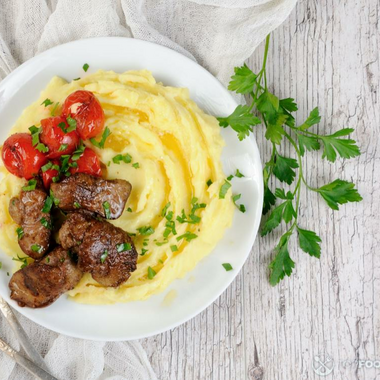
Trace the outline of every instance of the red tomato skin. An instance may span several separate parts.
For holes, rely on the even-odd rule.
[[[94,176],[102,177],[102,172],[99,159],[95,152],[91,148],[86,148],[81,156],[76,162],[78,166],[76,168],[72,167],[69,170],[71,174],[80,173],[85,173]]]
[[[59,175],[59,171],[55,169],[52,168],[45,171],[46,172],[41,172],[42,179],[44,184],[44,188],[49,189],[53,179],[53,177],[55,177]],[[60,161],[56,160],[52,160],[52,162],[55,166],[56,165],[60,166]]]
[[[32,144],[32,136],[28,133],[17,133],[10,136],[4,143],[2,150],[2,158],[4,165],[9,172],[17,177],[24,178],[28,180],[32,179],[36,175],[37,175],[40,169],[47,161],[47,157],[42,153],[35,149]]]
[[[105,121],[103,109],[94,94],[89,91],[79,90],[67,96],[62,108],[62,113],[66,116],[70,116],[77,121],[77,131],[80,137],[84,140],[95,137],[103,131]]]
[[[75,130],[68,133],[64,133],[64,131],[58,126],[60,123],[64,123],[66,128],[70,127],[69,126],[65,117],[61,116],[57,116],[41,120],[42,131],[40,135],[40,139],[42,143],[46,145],[49,149],[47,156],[49,158],[57,158],[63,155],[71,154],[76,148],[79,143],[79,137]],[[67,144],[67,148],[65,150],[59,151],[61,144]]]

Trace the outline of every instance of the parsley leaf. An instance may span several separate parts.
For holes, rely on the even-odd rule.
[[[132,248],[131,244],[129,243],[120,243],[122,244],[118,244],[116,245],[117,249],[118,254],[119,253],[131,250]]]
[[[312,256],[319,258],[320,257],[321,249],[320,245],[321,241],[320,237],[314,232],[312,231],[301,229],[298,225],[297,228],[300,248],[305,252]]]
[[[171,245],[170,248],[172,252],[174,252],[178,251],[178,249],[177,245]]]
[[[318,138],[312,136],[308,136],[301,134],[297,134],[299,144],[299,148],[301,156],[304,156],[305,151],[305,147],[307,151],[319,150],[320,148],[320,144],[318,140]]]
[[[42,212],[45,213],[49,213],[52,207],[53,203],[53,198],[49,196],[47,196],[45,200],[44,205],[42,209]]]
[[[51,111],[51,116],[55,116],[56,111],[59,104],[59,102],[55,103],[55,104]]]
[[[249,107],[245,105],[239,105],[231,115],[227,117],[221,117],[217,118],[221,127],[225,128],[229,126],[238,133],[239,140],[242,140],[247,137],[249,133],[253,131],[252,127],[261,123],[261,120],[257,117],[253,115],[250,111]]]
[[[108,250],[105,250],[101,256],[100,259],[101,263],[104,263],[106,259],[107,258],[109,253]]]
[[[24,231],[22,227],[18,227],[16,230],[17,236],[18,236],[18,240],[22,239],[24,235]]]
[[[136,169],[138,169],[140,167],[138,162],[134,163],[131,165]]]
[[[222,265],[226,271],[230,271],[234,269],[233,268],[230,263],[223,263]]]
[[[198,237],[196,234],[192,233],[189,231],[188,230],[185,234],[178,236],[176,240],[179,241],[183,239],[184,239],[188,242],[189,242],[194,239]]]
[[[241,194],[237,194],[232,196],[232,199],[236,207],[243,213],[247,212],[246,211],[245,205],[243,204],[238,205],[236,202],[241,198]]]
[[[87,71],[89,67],[89,66],[86,62],[83,66],[83,69],[86,73]]]
[[[301,130],[306,130],[312,126],[319,123],[321,119],[320,115],[319,114],[319,108],[317,107],[311,111],[309,116],[305,122],[300,126],[298,128]]]
[[[285,182],[290,185],[294,180],[296,174],[293,168],[298,168],[299,166],[296,159],[288,158],[278,155],[280,154],[277,154],[275,164],[273,168],[273,173],[281,182]]]
[[[50,230],[52,229],[52,225],[50,221],[49,221],[44,217],[43,216],[40,220],[40,223],[46,228]]]
[[[251,92],[256,81],[257,75],[251,71],[245,63],[242,67],[235,67],[234,72],[236,73],[231,78],[228,88],[230,91],[234,91],[238,93],[245,94]]]
[[[269,282],[273,286],[279,283],[285,276],[285,275],[290,276],[295,265],[294,261],[290,257],[288,249],[288,242],[290,237],[290,233],[285,233],[280,239],[278,244],[275,249],[276,255],[272,262],[270,263],[269,267],[271,271]]]
[[[148,270],[148,279],[153,279],[155,277],[156,273],[149,265]]]
[[[111,214],[110,205],[108,201],[105,201],[103,204],[104,214],[105,212],[105,217],[106,219],[110,219],[111,218]]]
[[[358,202],[363,199],[355,188],[353,183],[337,179],[331,183],[323,186],[316,190],[323,198],[331,209],[335,210],[339,210],[339,206],[348,202]]]
[[[48,98],[47,98],[40,104],[43,105],[46,107],[54,103]]]
[[[355,130],[348,128],[338,131],[332,135],[322,136],[320,138],[324,145],[324,150],[322,158],[326,157],[329,162],[335,162],[336,158],[336,151],[340,156],[340,157],[348,159],[349,158],[355,157],[360,155],[360,151],[354,140],[350,139],[340,139],[337,137],[345,136],[353,132]]]
[[[33,180],[29,180],[27,185],[22,187],[22,190],[25,191],[31,191],[36,189],[37,181],[36,179],[31,179]]]
[[[219,193],[219,199],[224,199],[228,191],[231,187],[231,183],[229,181],[225,180],[224,184],[221,187]]]
[[[77,124],[76,120],[69,116],[68,115],[67,119],[66,119],[69,126],[66,131],[66,133],[69,133],[75,130],[76,130],[77,126]]]
[[[58,150],[58,152],[64,151],[68,148],[68,144],[61,144]]]
[[[121,161],[128,164],[129,162],[130,164],[132,160],[132,156],[129,154],[127,153],[123,155],[121,154],[119,154],[113,157],[112,160],[115,164],[120,164]]]
[[[95,146],[100,149],[103,149],[105,144],[106,140],[111,133],[110,129],[107,127],[106,127],[102,135],[102,137],[100,141],[99,142],[94,139],[96,138],[90,138],[91,143]]]
[[[243,174],[238,170],[240,169],[236,169],[235,177],[240,178],[246,177],[243,175],[245,174]]]
[[[20,257],[17,253],[17,258],[13,257],[12,259],[13,261],[17,261],[22,263],[21,268],[21,269],[25,268],[28,264],[28,260],[27,257]]]
[[[152,235],[155,231],[153,227],[149,226],[143,226],[145,227],[141,227],[136,230],[141,234],[141,235],[146,236]]]

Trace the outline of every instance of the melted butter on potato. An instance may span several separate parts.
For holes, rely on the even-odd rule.
[[[53,78],[38,100],[25,110],[9,133],[26,132],[31,125],[40,126],[40,120],[49,116],[52,106],[46,107],[40,103],[47,98],[62,104],[67,96],[74,91],[83,89],[93,92],[103,107],[106,119],[106,124],[112,133],[108,138],[103,149],[98,149],[86,140],[87,145],[95,150],[106,167],[106,177],[110,179],[119,178],[128,180],[132,185],[132,192],[123,215],[112,223],[137,236],[133,238],[140,254],[143,248],[148,250],[143,256],[139,255],[137,269],[126,283],[115,289],[100,286],[89,274],[85,274],[79,284],[68,294],[75,300],[82,303],[103,304],[147,299],[150,295],[163,291],[174,279],[183,277],[188,271],[192,270],[201,259],[211,252],[231,223],[234,210],[230,189],[224,199],[218,199],[219,190],[225,179],[220,160],[221,153],[224,143],[220,135],[220,128],[216,119],[206,114],[190,99],[188,90],[183,88],[166,87],[156,82],[150,72],[143,70],[118,74],[111,71],[101,71],[69,83],[58,77]],[[16,225],[9,216],[8,205],[10,198],[20,192],[23,181],[10,174],[2,167],[3,178],[0,185],[0,247],[12,257],[22,253],[17,244]],[[170,234],[167,245],[155,245],[163,241],[166,219],[161,216],[162,209],[169,201],[175,218],[183,209],[190,214],[192,197],[197,197],[199,202],[208,205],[197,213],[202,218],[199,224],[176,223],[177,235]],[[128,154],[133,157],[131,163],[115,164],[112,159],[118,154]],[[144,226],[152,226],[156,232],[149,236],[139,236],[137,229]],[[199,237],[189,242],[175,239],[187,231],[194,233]],[[149,266],[157,273],[152,280],[147,277]],[[171,245],[177,245],[178,251],[172,253]],[[214,182],[209,188],[206,183],[210,179]],[[139,163],[139,168],[132,167],[132,163]]]

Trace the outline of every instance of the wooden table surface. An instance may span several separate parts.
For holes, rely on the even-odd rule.
[[[299,105],[299,121],[305,118],[312,108],[319,106],[323,118],[318,131],[329,132],[345,127],[356,128],[353,138],[357,140],[363,154],[358,158],[331,164],[321,160],[321,153],[308,154],[304,161],[308,183],[318,187],[339,177],[354,181],[364,199],[361,203],[344,205],[339,212],[332,211],[314,194],[303,192],[301,203],[301,224],[315,231],[323,238],[321,260],[310,257],[293,246],[291,254],[297,266],[293,275],[274,288],[269,285],[267,267],[273,255],[273,248],[280,234],[264,238],[258,238],[242,271],[233,283],[216,302],[191,321],[173,330],[141,341],[159,379],[278,380],[323,379],[312,370],[313,357],[326,351],[334,359],[334,373],[324,378],[341,380],[352,379],[369,380],[380,379],[380,369],[358,368],[358,360],[380,360],[380,163],[379,60],[380,38],[378,25],[380,4],[378,0],[300,0],[290,17],[273,35],[267,67],[272,90],[281,97],[294,97]],[[267,159],[269,152],[262,128],[255,132],[263,160]],[[261,67],[262,45],[247,62],[255,70]],[[288,144],[282,153],[294,155]]]

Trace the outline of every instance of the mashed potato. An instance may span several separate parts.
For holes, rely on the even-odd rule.
[[[87,142],[90,147],[96,151],[105,166],[104,175],[109,179],[120,178],[128,180],[132,185],[132,192],[123,215],[112,223],[132,234],[139,255],[137,269],[126,283],[117,288],[101,287],[89,274],[85,274],[76,288],[69,292],[69,296],[80,303],[101,304],[144,299],[165,289],[173,279],[182,277],[213,249],[231,223],[234,209],[230,189],[224,199],[219,199],[219,190],[225,179],[220,160],[221,153],[224,142],[220,135],[220,128],[215,118],[206,114],[190,99],[188,89],[166,87],[156,81],[149,71],[130,71],[120,74],[109,71],[99,71],[80,80],[68,83],[62,78],[54,77],[36,102],[25,110],[10,133],[25,132],[32,125],[39,126],[42,119],[50,116],[52,106],[46,107],[40,103],[47,98],[61,104],[70,93],[83,89],[94,93],[102,105],[111,134],[106,141],[105,149],[98,149]],[[8,212],[9,199],[18,194],[25,181],[15,177],[1,167],[3,178],[0,184],[0,248],[12,256],[23,255],[18,245],[15,225]],[[198,203],[205,203],[206,207],[195,212],[202,218],[197,224],[180,223],[175,219],[184,210],[187,216],[191,211],[193,197],[198,198]],[[162,210],[170,202],[167,212],[173,211],[177,235],[170,234],[166,243],[163,236],[167,220],[162,215]],[[131,162],[116,164],[112,160],[117,154],[128,154],[132,157]],[[137,230],[142,227],[152,227],[155,233],[143,236]],[[187,232],[197,235],[192,240],[176,239]],[[148,275],[148,269],[157,273],[154,277]],[[212,185],[206,185],[211,178]]]

